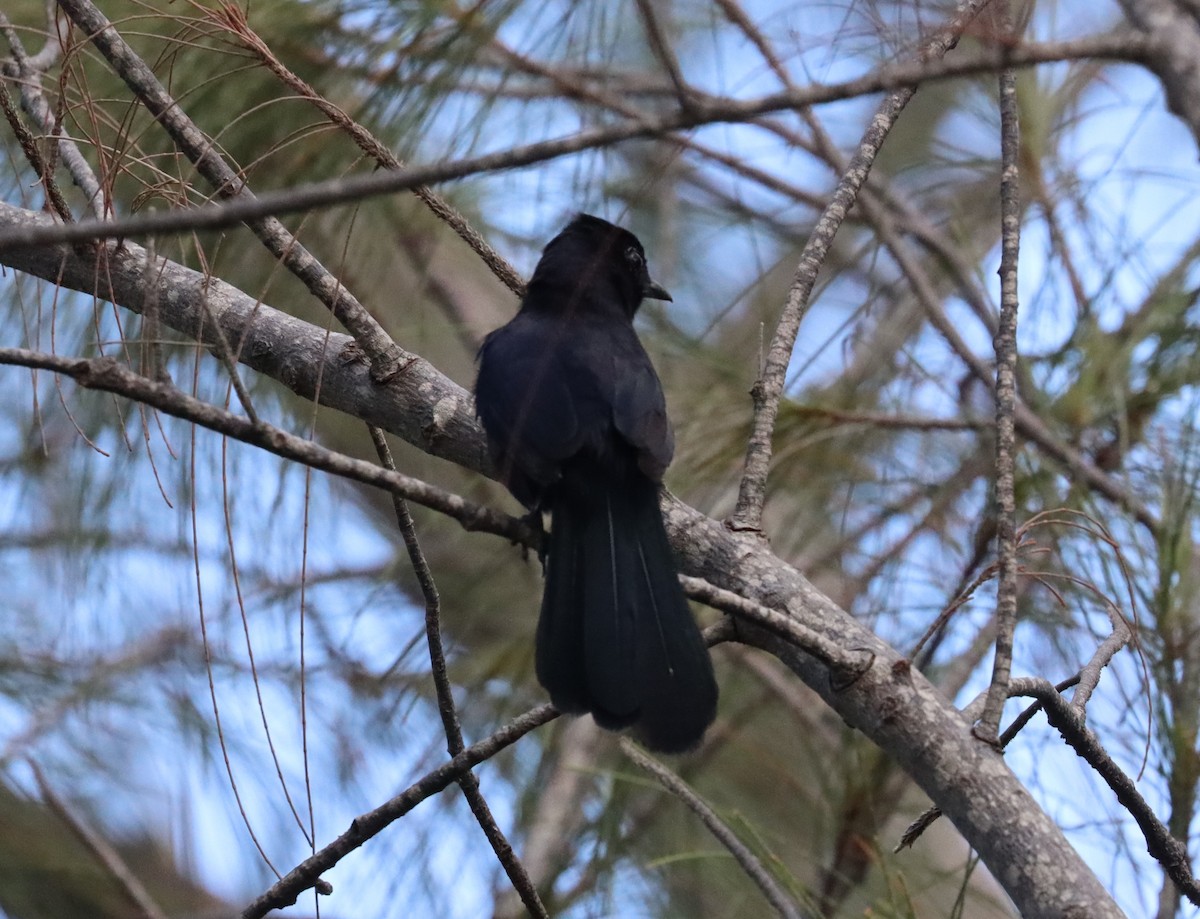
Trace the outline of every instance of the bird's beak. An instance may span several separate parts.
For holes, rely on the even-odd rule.
[[[648,281],[643,290],[643,297],[668,301],[673,301],[672,297],[666,289],[654,281]]]

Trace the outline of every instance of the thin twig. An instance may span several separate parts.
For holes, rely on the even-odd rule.
[[[334,841],[303,861],[245,908],[240,919],[260,919],[273,909],[282,909],[295,903],[300,894],[316,885],[322,873],[336,865],[345,855],[361,846],[395,821],[403,817],[424,800],[441,792],[462,775],[514,743],[529,732],[551,721],[558,716],[557,710],[548,703],[530,710],[483,740],[466,748],[450,760],[427,774],[407,789],[381,806],[354,819],[348,829]]]
[[[352,119],[340,108],[323,97],[316,89],[293,72],[274,54],[264,40],[251,28],[241,7],[228,3],[216,11],[204,10],[240,38],[281,81],[314,105],[334,123],[353,139],[357,146],[384,168],[395,171],[403,169],[407,165],[363,126]],[[519,297],[524,295],[524,281],[516,271],[449,202],[424,185],[417,185],[410,190],[434,214],[454,230],[508,288]]]
[[[1082,714],[1105,669],[1117,652],[1132,642],[1143,670],[1144,677],[1149,684],[1150,676],[1144,653],[1134,640],[1134,632],[1137,622],[1137,595],[1121,544],[1098,519],[1090,515],[1068,508],[1051,511],[1044,511],[1034,515],[1022,525],[1022,533],[1028,532],[1037,525],[1056,524],[1077,528],[1106,544],[1114,554],[1126,586],[1130,615],[1127,619],[1114,600],[1101,592],[1099,588],[1087,581],[1079,582],[1101,600],[1113,630],[1098,647],[1080,671],[1078,685],[1072,695],[1072,706]],[[1152,710],[1147,710],[1148,721],[1153,717]],[[1147,698],[1148,706],[1153,707],[1153,701]]]
[[[417,537],[414,522],[404,499],[393,493],[392,502],[398,525],[425,603],[425,630],[439,712],[446,736],[448,753],[453,757],[461,753],[464,748],[461,726],[454,703],[440,631],[440,597],[435,581]],[[496,821],[482,793],[478,778],[471,772],[466,772],[457,779],[472,812],[492,847],[501,865],[531,916],[550,919],[533,882]],[[379,427],[367,426],[381,464],[388,470],[397,472],[384,432]]]
[[[908,659],[918,661],[921,654],[927,643],[943,629],[953,615],[966,603],[970,600],[978,588],[995,576],[996,569],[994,564],[987,566],[975,577],[971,583],[961,590],[943,610],[935,618],[907,655]]]
[[[564,846],[562,841],[578,838],[590,815],[585,802],[599,772],[597,761],[600,751],[610,746],[609,736],[590,718],[569,719],[556,734],[552,747],[547,747],[539,766],[536,795],[531,803],[530,813],[522,815],[523,861],[535,883],[549,885],[556,867],[573,864],[575,847]],[[493,919],[518,919],[525,914],[512,891],[507,891],[493,910]],[[569,893],[554,890],[555,906],[565,914],[570,902]],[[622,824],[627,826],[634,818],[628,811],[622,814]]]
[[[829,203],[814,227],[805,245],[761,373],[752,390],[754,417],[735,509],[727,524],[733,530],[761,534],[763,506],[773,448],[772,444],[778,411],[799,329],[808,308],[817,277],[844,219],[855,202],[879,151],[902,111],[916,91],[915,84],[894,89],[877,109],[838,183]],[[960,34],[977,12],[989,0],[963,0],[953,19],[926,41],[919,55],[918,63],[925,65],[939,58],[956,45]]]
[[[256,424],[241,416],[195,398],[170,385],[145,378],[110,358],[81,359],[16,348],[0,348],[0,363],[43,369],[70,376],[86,387],[123,395],[172,415],[317,469],[389,491],[458,520],[466,530],[492,533],[532,548],[538,544],[535,534],[524,522],[422,481],[337,452],[263,422]]]
[[[627,140],[667,134],[708,124],[749,122],[762,115],[935,81],[991,72],[1006,64],[1023,67],[1079,58],[1094,58],[1141,64],[1149,52],[1149,44],[1135,35],[1115,34],[1065,42],[1022,45],[1003,54],[990,50],[949,62],[914,62],[889,67],[843,83],[813,85],[796,92],[785,91],[745,101],[700,97],[689,110],[591,130],[476,157],[329,180],[220,203],[180,209],[155,215],[138,215],[106,223],[88,220],[66,227],[47,228],[27,226],[0,232],[0,249],[110,237],[134,238],[159,233],[226,228],[262,217],[311,210],[444,181],[535,164],[585,150],[608,147]],[[84,0],[63,0],[74,5]]]
[[[229,438],[222,438],[220,444],[220,465],[221,503],[229,573],[243,636],[250,680],[254,690],[254,699],[269,757],[274,768],[284,800],[305,842],[311,849],[316,843],[309,831],[291,793],[271,728],[272,720],[268,713],[263,693],[254,641],[251,634],[250,620],[244,595],[233,522],[229,483],[230,475],[228,463]],[[264,859],[278,877],[278,872],[264,855]],[[311,474],[311,469],[305,468],[306,483]]]
[[[996,359],[996,461],[995,502],[997,557],[996,644],[990,688],[982,714],[973,731],[985,743],[998,744],[999,727],[1011,672],[1017,605],[1017,543],[1014,475],[1016,446],[1014,425],[1016,389],[1018,283],[1021,204],[1019,181],[1020,138],[1015,70],[1005,67],[999,75],[999,98],[1001,129],[1001,217],[1000,312],[999,327],[994,340]],[[1014,38],[1009,0],[999,0],[996,15],[1003,40],[1010,41]]]
[[[620,748],[629,759],[656,779],[660,784],[692,810],[708,830],[730,853],[750,879],[756,884],[778,915],[791,919],[802,919],[803,915],[799,908],[783,890],[754,853],[745,845],[729,827],[680,777],[648,754],[627,737],[621,737]]]
[[[54,178],[52,168],[43,157],[36,140],[21,119],[5,82],[0,79],[0,106],[30,166],[38,177],[46,193],[47,203],[56,215],[65,223],[74,223],[74,218]]]
[[[1123,809],[1133,817],[1143,834],[1149,854],[1158,861],[1168,875],[1190,902],[1200,906],[1200,885],[1192,873],[1187,846],[1173,836],[1139,792],[1134,782],[1110,756],[1097,736],[1086,724],[1082,715],[1045,679],[1025,678],[1014,682],[1014,694],[1035,697],[1042,703],[1049,723],[1061,734],[1066,742],[1090,765],[1112,790]]]
[[[193,123],[151,70],[90,0],[60,0],[60,6],[87,36],[129,88],[167,132],[178,148],[223,199],[253,205],[259,201],[247,185],[244,177],[227,164],[207,136]],[[353,336],[370,361],[374,380],[383,383],[400,371],[402,364],[399,348],[364,306],[273,215],[244,220],[267,249],[294,275],[301,280],[316,297],[327,306]]]
[[[788,614],[764,606],[732,592],[715,586],[700,578],[681,576],[680,580],[688,596],[707,605],[763,627],[793,643],[796,647],[821,661],[838,673],[839,678],[859,676],[872,665],[873,653],[863,650],[847,650],[814,630],[807,627]]]
[[[212,345],[228,374],[233,388],[249,420],[255,425],[259,424],[259,418],[253,406],[250,394],[240,374],[237,357],[232,348],[223,328],[213,315],[206,287],[199,300],[205,321],[213,331]]]
[[[88,826],[54,790],[49,784],[37,763],[32,760],[27,761],[44,802],[59,818],[94,857],[116,884],[124,896],[144,919],[166,919],[166,915],[150,896],[142,883],[130,869],[119,853],[105,840]]]
[[[162,352],[162,332],[159,318],[160,266],[157,258],[155,240],[152,238],[146,241],[142,289],[142,374],[163,383],[172,383]]]

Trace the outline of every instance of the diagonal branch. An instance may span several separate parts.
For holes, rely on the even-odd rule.
[[[728,522],[732,530],[761,534],[763,506],[773,448],[772,444],[777,416],[795,343],[819,272],[829,252],[835,237],[868,177],[876,156],[902,111],[917,90],[914,84],[893,91],[879,106],[840,179],[829,203],[814,227],[806,243],[760,375],[752,390],[754,417],[735,509]],[[963,30],[988,0],[964,0],[953,19],[934,34],[925,44],[918,59],[921,64],[940,58],[956,45]]]
[[[447,740],[448,753],[453,757],[463,752],[464,745],[461,727],[454,701],[441,637],[439,592],[417,536],[414,523],[405,500],[393,492],[393,507],[401,534],[425,602],[425,629],[439,711]],[[532,880],[497,823],[482,793],[478,778],[468,770],[457,779],[471,810],[530,915],[538,919],[550,919]],[[369,431],[382,466],[392,472],[397,472],[384,434],[378,427],[370,426]]]
[[[29,165],[37,176],[45,191],[48,205],[64,223],[72,223],[74,218],[54,177],[53,168],[44,158],[36,140],[24,123],[18,113],[5,83],[0,81],[0,107]]]
[[[1075,709],[1046,679],[1024,678],[1013,682],[1013,694],[1032,697],[1041,702],[1048,721],[1063,737],[1066,742],[1091,766],[1110,788],[1123,808],[1134,818],[1143,834],[1149,854],[1158,861],[1171,879],[1193,904],[1200,905],[1200,886],[1191,869],[1187,846],[1172,835],[1137,789],[1134,782],[1111,757],[1093,731],[1087,726],[1082,713]]]
[[[620,742],[621,751],[633,762],[656,779],[666,790],[679,799],[695,814],[709,831],[729,852],[759,889],[778,915],[787,919],[803,919],[800,910],[766,869],[760,860],[702,798],[677,775],[624,736]]]
[[[523,714],[487,738],[467,748],[447,762],[427,774],[407,789],[381,806],[354,819],[349,828],[331,843],[315,853],[287,874],[243,910],[240,919],[260,919],[272,910],[284,908],[295,903],[300,894],[318,884],[321,874],[336,865],[340,860],[409,812],[424,800],[437,794],[481,763],[493,757],[531,731],[556,718],[559,713],[549,704],[544,704]]]
[[[214,188],[219,198],[250,204],[258,202],[242,176],[224,161],[216,147],[187,115],[154,74],[90,0],[59,0],[60,6],[86,34],[115,71],[169,135],[178,148]],[[245,222],[269,251],[319,299],[351,333],[371,362],[373,378],[384,381],[400,371],[403,361],[400,350],[366,308],[274,216],[261,216]]]
[[[160,322],[194,341],[216,347],[213,321],[221,325],[240,362],[278,381],[296,394],[349,414],[382,427],[432,454],[481,472],[490,467],[470,395],[416,355],[402,351],[403,371],[386,386],[377,386],[362,365],[348,336],[326,331],[269,306],[218,279],[162,258],[153,274],[158,290],[155,300]],[[109,244],[96,252],[78,252],[67,246],[37,247],[6,252],[0,262],[69,289],[90,293],[140,314],[147,294],[146,249],[126,240],[121,245]],[[49,217],[0,202],[0,225],[20,227],[54,226]]]
[[[310,467],[382,489],[399,498],[411,500],[458,520],[466,530],[489,532],[528,546],[537,545],[536,537],[526,523],[422,481],[330,449],[266,423],[252,421],[194,397],[169,384],[144,377],[111,358],[75,358],[15,348],[0,348],[0,364],[44,369],[73,378],[84,387],[122,395],[156,409]]]
[[[118,851],[76,814],[47,781],[41,769],[34,760],[27,761],[43,799],[47,805],[96,859],[142,919],[166,919],[166,914],[151,897],[140,880],[131,870]]]
[[[1001,881],[1023,915],[1037,919],[1073,914],[1103,919],[1120,915],[1111,898],[1054,824],[998,755],[972,738],[967,724],[945,697],[886,643],[810,584],[800,573],[762,547],[738,538],[717,522],[668,496],[662,505],[672,543],[686,573],[705,577],[718,587],[789,616],[842,648],[862,652],[872,663],[850,683],[831,681],[830,666],[774,633],[746,623],[738,624],[738,637],[778,657],[847,722],[892,755],[953,822]],[[165,261],[160,278],[160,321],[190,336],[197,336],[195,298],[205,293],[231,341],[241,342],[241,361],[275,378],[306,398],[315,398],[317,377],[321,377],[320,401],[390,430],[426,452],[481,472],[490,470],[470,396],[421,358],[409,354],[406,370],[386,386],[374,386],[363,366],[341,359],[348,337],[333,335],[264,305],[226,285]],[[130,243],[82,255],[65,246],[11,250],[3,258],[14,267],[72,288],[89,291],[136,311],[142,302],[145,249]],[[0,203],[0,223],[43,225],[49,218]],[[306,866],[299,877],[307,886],[339,856],[336,850]],[[431,794],[455,779],[448,776]],[[375,475],[390,475],[374,465]]]
[[[475,157],[324,181],[281,191],[267,192],[252,198],[241,194],[236,201],[126,218],[106,223],[89,220],[67,227],[0,232],[0,251],[11,247],[114,237],[130,238],[178,231],[226,228],[264,216],[300,212],[483,173],[532,165],[585,150],[600,149],[631,139],[658,137],[708,124],[749,122],[764,114],[826,103],[933,81],[992,72],[1007,64],[1015,67],[1082,58],[1093,58],[1141,64],[1150,44],[1136,35],[1115,34],[1064,42],[1024,45],[1001,54],[990,50],[949,62],[921,61],[886,67],[855,80],[783,91],[746,101],[697,97],[686,111],[605,127]]]

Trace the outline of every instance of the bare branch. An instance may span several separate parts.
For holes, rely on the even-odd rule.
[[[996,640],[992,676],[986,704],[975,731],[982,741],[996,745],[1011,672],[1017,601],[1017,537],[1015,517],[1015,431],[1018,289],[1018,264],[1021,208],[1019,180],[1020,140],[1015,70],[1006,67],[999,76],[1002,166],[1000,187],[1002,256],[999,272],[1001,287],[999,328],[994,340],[996,356],[996,483],[997,575]],[[1004,37],[1015,37],[1008,0],[1000,0],[996,17]]]
[[[440,512],[459,521],[465,529],[492,533],[526,545],[536,545],[536,538],[526,523],[424,482],[332,450],[263,422],[254,422],[191,396],[169,384],[147,379],[110,358],[80,359],[13,348],[0,348],[0,363],[48,370],[74,378],[83,386],[122,395],[167,413],[305,465],[384,490]]]
[[[158,307],[161,322],[192,340],[216,346],[212,324],[205,322],[205,299],[242,363],[274,379],[301,396],[375,424],[433,454],[480,472],[491,468],[470,395],[416,355],[402,352],[404,371],[385,386],[377,385],[366,371],[350,337],[325,330],[273,308],[218,279],[167,260],[160,260]],[[145,249],[128,241],[90,253],[65,246],[11,250],[0,259],[4,264],[67,288],[82,291],[140,313],[145,295]],[[48,225],[51,218],[0,202],[0,225]]]
[[[60,6],[85,33],[129,88],[165,129],[178,148],[212,185],[220,198],[252,205],[258,201],[246,184],[244,177],[224,162],[216,148],[165,89],[148,66],[121,37],[105,16],[88,0],[60,0]],[[245,221],[265,247],[323,303],[351,333],[371,362],[373,377],[379,381],[387,380],[402,370],[403,358],[400,350],[366,308],[272,215]]]
[[[746,101],[698,97],[690,109],[647,120],[600,128],[477,157],[330,180],[250,197],[240,194],[237,201],[126,218],[106,224],[91,220],[55,229],[27,227],[0,233],[0,249],[113,237],[130,238],[188,230],[219,229],[271,215],[300,212],[478,174],[527,166],[585,150],[605,148],[630,139],[663,135],[707,124],[747,122],[767,113],[820,104],[932,81],[992,72],[1006,64],[1023,67],[1055,61],[1094,58],[1139,64],[1147,53],[1148,45],[1136,36],[1117,34],[1067,42],[1023,45],[1004,54],[989,50],[954,62],[916,62],[886,68],[845,83],[812,86],[799,91],[785,91]]]
[[[1200,885],[1192,873],[1186,844],[1173,837],[1138,791],[1135,784],[1110,756],[1097,736],[1086,724],[1082,715],[1045,679],[1022,678],[1013,682],[1013,694],[1034,697],[1042,703],[1049,723],[1062,735],[1064,739],[1097,773],[1113,791],[1122,807],[1134,818],[1142,832],[1149,852],[1162,866],[1170,878],[1193,904],[1200,905]]]
[[[841,681],[851,680],[871,665],[874,656],[865,649],[846,650],[814,630],[808,628],[787,614],[761,605],[729,591],[721,589],[700,578],[681,576],[680,580],[688,596],[711,607],[758,625],[773,632],[789,642],[797,649],[806,652],[831,668]]]
[[[409,812],[424,800],[440,792],[475,767],[514,743],[526,734],[558,717],[558,712],[548,702],[523,714],[487,738],[467,748],[384,804],[354,819],[348,829],[334,841],[312,855],[287,874],[243,910],[240,919],[260,919],[272,910],[286,907],[295,903],[300,894],[318,884],[321,874],[336,865],[340,860]]]
[[[30,166],[38,177],[45,190],[48,204],[64,223],[73,223],[74,218],[53,175],[53,170],[43,157],[35,139],[23,122],[14,105],[6,84],[0,81],[0,107]]]
[[[655,778],[661,785],[693,811],[713,836],[727,849],[750,879],[757,885],[777,914],[788,919],[802,919],[802,914],[797,906],[778,884],[758,858],[737,836],[721,818],[678,776],[644,751],[628,738],[622,737],[620,741],[621,750],[632,761]]]
[[[150,896],[142,883],[130,869],[119,853],[72,811],[71,807],[50,786],[39,766],[32,759],[27,761],[43,799],[47,805],[89,851],[117,886],[125,897],[143,919],[166,919],[166,915]]]
[[[242,380],[237,363],[237,358],[222,327],[212,315],[207,296],[202,296],[200,302],[206,326],[212,328],[213,348],[229,376],[231,383],[240,403],[248,418],[255,426],[260,422],[253,405],[249,391]],[[158,287],[156,283],[147,289],[156,295]],[[153,257],[153,246],[148,249],[151,255],[151,261],[157,264]],[[157,324],[157,307],[155,303],[155,321]],[[160,380],[165,383],[170,380]]]
[[[905,86],[893,91],[878,108],[847,167],[842,173],[831,199],[815,226],[806,243],[768,352],[765,364],[752,390],[754,417],[735,509],[728,522],[732,530],[761,534],[763,506],[773,448],[772,444],[779,405],[800,326],[807,312],[817,277],[838,231],[867,179],[876,156],[903,109],[915,93],[915,86]],[[954,18],[926,42],[918,59],[921,64],[940,58],[956,45],[961,32],[987,0],[964,0]]]
[[[392,501],[399,528],[425,603],[425,630],[439,712],[447,740],[448,753],[453,757],[463,752],[464,746],[460,722],[456,711],[441,638],[440,617],[440,597],[431,571],[417,537],[414,523],[405,501],[393,492]],[[482,793],[478,778],[468,770],[457,780],[472,811],[512,884],[531,915],[548,919],[548,914],[539,897],[534,884],[497,823]],[[383,431],[371,425],[369,431],[381,463],[388,471],[397,472]]]

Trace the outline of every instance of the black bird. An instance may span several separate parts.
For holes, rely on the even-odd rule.
[[[682,752],[697,745],[715,715],[718,692],[708,651],[679,584],[658,501],[659,483],[673,455],[673,437],[658,376],[632,325],[643,297],[670,300],[668,292],[650,279],[641,242],[631,233],[601,219],[581,213],[545,247],[517,316],[487,337],[480,350],[475,399],[493,460],[510,492],[531,511],[551,513],[544,593],[537,635],[536,674],[557,708],[566,713],[591,713],[599,726],[616,731],[630,727],[644,745],[661,752]]]

